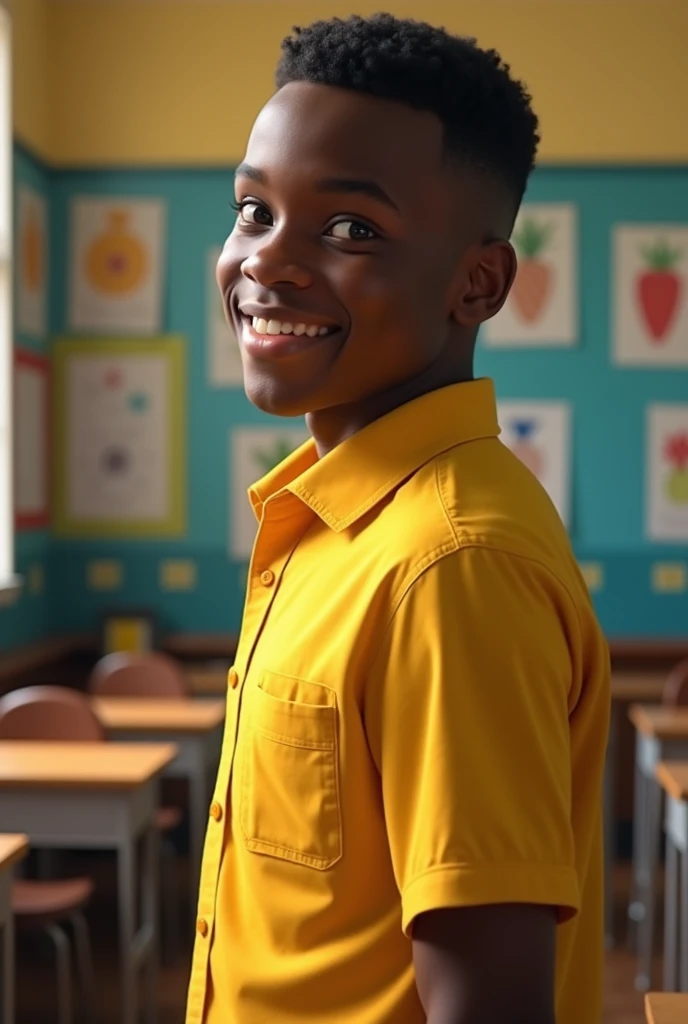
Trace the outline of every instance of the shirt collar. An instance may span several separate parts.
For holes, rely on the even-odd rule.
[[[457,445],[482,438],[499,436],[494,386],[491,380],[484,378],[445,387],[426,394],[396,409],[372,423],[339,445],[320,460],[312,439],[305,443],[251,488],[249,494],[257,518],[261,519],[262,507],[268,499],[284,491],[289,491],[307,505],[335,532],[340,532],[353,524],[424,464],[441,453]]]

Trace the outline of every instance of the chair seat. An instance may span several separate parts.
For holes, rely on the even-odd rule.
[[[93,893],[94,884],[91,878],[85,877],[45,881],[19,879],[14,882],[12,888],[12,909],[18,925],[22,923],[42,924],[67,918],[82,909]]]
[[[156,829],[160,832],[168,832],[174,830],[180,825],[182,818],[182,814],[179,808],[172,806],[163,806],[156,811],[155,816],[155,823]]]

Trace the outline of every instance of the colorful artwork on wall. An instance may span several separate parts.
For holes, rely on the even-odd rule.
[[[570,408],[566,402],[531,401],[508,401],[499,401],[498,408],[499,423],[502,429],[501,439],[535,475],[548,493],[565,525],[570,525],[570,474],[571,458],[570,443]]]
[[[19,185],[17,189],[16,254],[16,325],[19,332],[35,338],[44,338],[47,332],[48,252],[48,228],[47,203],[46,198],[28,185]]]
[[[73,199],[71,209],[71,233],[69,315],[71,329],[79,332],[153,334],[160,330],[162,309],[163,258],[165,242],[165,206],[158,200],[80,196]]]
[[[207,337],[206,341],[208,380],[211,387],[241,387],[243,383],[243,370],[238,341],[234,331],[227,321],[221,294],[216,281],[215,274],[217,264],[221,251],[221,247],[214,247],[208,251],[206,270],[206,284],[207,306],[206,322]]]
[[[614,359],[617,364],[627,366],[688,367],[688,225],[618,225],[614,232]]]
[[[646,511],[647,533],[651,540],[662,541],[688,540],[688,404],[671,404],[655,403],[647,408],[646,491]]]
[[[575,205],[567,203],[527,203],[521,207],[511,238],[518,257],[518,269],[511,291],[503,309],[483,326],[481,337],[489,347],[558,347],[575,345],[578,333],[577,214]]]
[[[14,492],[16,528],[22,530],[40,528],[49,525],[49,407],[50,393],[49,362],[46,357],[24,349],[15,349],[14,380]]]
[[[176,336],[152,340],[59,340],[55,347],[56,409],[56,529],[60,534],[107,536],[173,536],[185,532],[186,434],[185,416],[184,341]]]

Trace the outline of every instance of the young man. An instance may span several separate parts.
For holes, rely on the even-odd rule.
[[[258,116],[236,179],[237,220],[218,265],[218,283],[241,344],[247,394],[258,408],[282,417],[306,416],[313,439],[252,488],[250,496],[259,526],[249,576],[242,634],[228,689],[226,732],[204,856],[186,1024],[600,1024],[602,917],[601,786],[609,704],[608,654],[563,527],[537,480],[499,441],[493,389],[488,379],[473,380],[472,359],[478,326],[502,308],[517,266],[508,240],[537,148],[537,123],[526,92],[495,53],[426,25],[381,16],[317,23],[285,40],[275,95]]]

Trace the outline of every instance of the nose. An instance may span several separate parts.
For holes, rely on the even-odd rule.
[[[268,235],[259,240],[252,253],[242,262],[241,269],[244,276],[266,288],[270,288],[280,285],[286,285],[303,289],[308,288],[313,282],[313,275],[306,263],[296,255],[294,242],[289,242],[284,232],[274,230]]]

